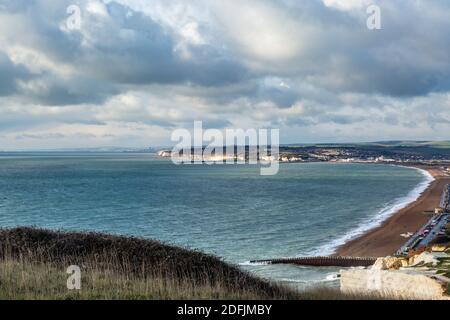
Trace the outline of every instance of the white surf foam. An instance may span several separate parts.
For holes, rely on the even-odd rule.
[[[306,255],[312,256],[321,255],[328,255],[333,254],[338,247],[374,228],[379,226],[388,218],[398,211],[417,200],[421,195],[435,179],[428,171],[418,168],[414,168],[424,175],[425,179],[410,192],[406,196],[399,198],[392,204],[384,208],[375,215],[361,223],[358,227],[328,243],[318,248],[313,250]]]
[[[237,265],[244,266],[254,266],[263,265],[267,265],[270,263],[266,262],[256,262],[247,261],[240,263]]]
[[[318,279],[300,279],[284,278],[280,279],[280,281],[285,282],[295,283],[310,284],[318,283],[335,282],[339,280],[340,278],[340,274],[338,273],[333,273],[331,274],[327,274],[324,278]]]

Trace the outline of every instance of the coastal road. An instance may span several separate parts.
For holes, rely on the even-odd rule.
[[[434,227],[432,227],[430,231],[424,238],[424,239],[419,242],[416,247],[418,248],[428,246],[438,234],[445,226],[449,220],[450,214],[444,214],[439,217],[439,220]],[[427,223],[427,227],[431,226]]]

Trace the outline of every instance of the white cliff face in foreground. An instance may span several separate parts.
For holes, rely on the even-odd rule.
[[[387,257],[378,259],[374,265],[368,268],[355,268],[341,271],[340,286],[343,293],[360,295],[365,296],[374,296],[378,298],[401,299],[419,299],[450,300],[450,248],[445,251],[439,252],[424,252],[408,258]]]

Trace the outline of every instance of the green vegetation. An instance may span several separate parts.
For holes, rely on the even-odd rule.
[[[405,148],[412,147],[410,148],[419,147],[442,148],[450,148],[450,141],[380,141],[376,142],[372,142],[350,143],[329,143],[307,144],[289,144],[285,146],[294,148],[297,147],[305,147],[334,148],[357,147],[365,146],[368,147],[372,146],[373,147],[407,147]]]
[[[437,257],[438,263],[433,268],[436,270],[436,274],[438,274],[446,277],[450,279],[450,258],[448,257],[439,257],[438,259]]]
[[[287,154],[301,156],[303,161],[318,161],[317,155],[322,156],[321,161],[353,158],[361,160],[372,160],[382,156],[389,159],[393,159],[397,161],[419,162],[426,161],[447,161],[450,157],[450,141],[384,141],[382,142],[354,143],[326,144],[307,144],[303,145],[293,144],[280,146],[280,154]]]
[[[355,298],[348,296],[342,296],[337,289],[318,288],[311,291],[301,293],[292,289],[255,277],[211,255],[167,245],[155,241],[129,237],[124,237],[93,233],[75,233],[55,232],[31,228],[18,228],[0,231],[0,299],[330,299]],[[69,265],[78,265],[81,269],[81,290],[68,290],[66,285],[69,275],[65,272]]]
[[[372,145],[388,147],[422,147],[443,148],[450,148],[450,141],[382,141],[384,142],[363,143],[360,145]]]

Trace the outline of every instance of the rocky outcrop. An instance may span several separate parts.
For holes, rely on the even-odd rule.
[[[434,254],[429,252],[422,252],[421,254],[413,256],[409,258],[409,265],[414,267],[415,266],[436,266],[439,262],[438,258],[438,254]]]
[[[403,299],[429,299],[450,300],[448,289],[450,286],[450,279],[448,278],[450,263],[450,255],[442,251],[438,252],[432,252],[431,250],[407,257],[385,257],[377,259],[373,266],[366,268],[357,268],[341,270],[340,284],[342,293],[382,298]]]
[[[445,284],[443,282],[423,274],[413,273],[409,273],[402,271],[395,271],[364,269],[350,269],[341,271],[341,275],[340,284],[342,292],[348,294],[355,294],[363,296],[374,296],[378,298],[399,299],[419,299],[446,300],[450,299],[446,292]]]
[[[401,268],[401,267],[405,267],[408,266],[408,260],[404,258],[391,257],[389,256],[390,257],[378,258],[375,263],[371,268],[373,269],[382,270],[397,270]]]

